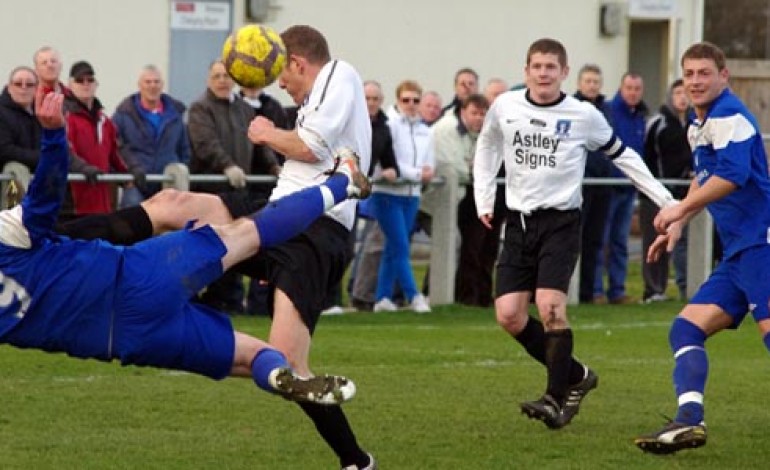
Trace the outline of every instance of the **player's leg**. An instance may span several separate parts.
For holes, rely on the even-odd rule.
[[[314,403],[320,405],[337,405],[352,398],[355,393],[355,385],[345,377],[328,375],[318,376],[312,376],[305,374],[299,374],[290,366],[286,357],[283,353],[259,339],[244,333],[235,331],[235,351],[231,375],[238,377],[251,377],[260,388],[266,391],[278,394],[289,400]]]
[[[63,222],[57,224],[56,229],[57,233],[76,239],[90,240],[95,239],[101,239],[117,245],[130,245],[153,236],[153,223],[147,212],[141,207],[131,207],[106,214],[90,215]]]
[[[706,443],[706,431],[704,423],[704,408],[703,404],[705,388],[708,375],[708,359],[705,347],[705,341],[710,335],[730,326],[733,322],[732,318],[715,304],[699,305],[689,304],[673,322],[669,332],[669,340],[675,360],[673,379],[678,405],[676,416],[659,431],[636,438],[635,443],[642,451],[660,454],[668,454],[684,449],[699,447]]]
[[[164,189],[141,203],[141,207],[145,210],[152,223],[154,235],[169,231],[182,229],[191,221],[196,221],[197,225],[222,225],[232,222],[233,218],[220,197],[214,194],[200,193],[170,189]]]
[[[303,189],[270,203],[251,217],[240,218],[229,224],[213,227],[227,248],[227,252],[223,259],[223,269],[227,270],[232,266],[255,254],[262,248],[270,248],[291,239],[304,231],[326,211],[347,198],[348,176],[341,174],[334,174],[324,184]]]
[[[184,228],[189,221],[197,220],[199,225],[210,224],[225,224],[232,221],[229,211],[217,195],[179,191],[174,189],[165,189],[144,201],[138,206],[118,210],[109,214],[86,216],[62,223],[57,225],[57,232],[75,239],[101,239],[117,245],[131,245],[161,233]]]
[[[552,428],[559,428],[569,424],[579,411],[582,400],[598,383],[598,376],[586,366],[578,362],[573,356],[574,336],[567,319],[566,306],[570,275],[576,265],[580,239],[579,214],[575,211],[561,212],[546,212],[537,214],[531,219],[532,231],[543,233],[539,236],[540,249],[537,255],[536,303],[544,331],[543,335],[544,359],[548,377],[546,392],[540,400],[522,403],[522,411],[530,417],[539,419]]]
[[[301,315],[289,297],[281,289],[275,290],[273,320],[269,338],[270,344],[277,349],[285,353],[291,366],[300,377],[313,377],[308,361],[311,342],[311,334]],[[306,402],[299,404],[303,411],[313,422],[317,431],[338,457],[343,468],[354,465],[358,468],[366,468],[373,460],[371,456],[360,447],[345,414],[340,406],[320,406],[313,403]]]
[[[735,328],[740,324],[749,308],[749,300],[732,279],[736,269],[736,262],[728,259],[720,264],[673,322],[669,334],[669,340],[674,358],[673,380],[678,404],[677,413],[674,420],[664,426],[663,430],[636,438],[635,443],[642,451],[663,454],[701,446],[706,443],[706,429],[704,423],[704,395],[709,366],[705,343],[708,337],[726,328]]]

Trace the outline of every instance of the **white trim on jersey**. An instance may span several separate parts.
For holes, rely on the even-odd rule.
[[[694,125],[689,127],[694,139],[691,143],[692,147],[701,146],[713,146],[714,150],[725,149],[731,142],[738,143],[748,140],[757,134],[753,124],[742,114],[738,113],[725,117],[709,117],[703,126]]]
[[[22,208],[20,204],[10,209],[0,211],[0,243],[11,247],[23,249],[30,249],[32,245],[29,233],[23,223],[22,218]]]

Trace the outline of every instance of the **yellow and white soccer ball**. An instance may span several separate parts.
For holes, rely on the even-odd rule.
[[[242,27],[229,36],[224,43],[222,51],[222,59],[226,69],[235,82],[242,86],[252,88],[264,88],[276,80],[286,64],[286,49],[280,36],[276,31],[267,26],[254,24],[250,24]]]

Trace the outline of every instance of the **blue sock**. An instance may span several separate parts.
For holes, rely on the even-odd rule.
[[[260,236],[260,248],[268,248],[280,244],[298,235],[304,231],[327,210],[347,198],[347,189],[348,179],[346,175],[337,173],[331,176],[323,185],[310,187],[288,195],[278,200],[271,202],[261,210],[252,216]]]
[[[268,379],[271,372],[277,368],[284,367],[290,367],[286,358],[280,351],[270,348],[265,348],[258,352],[251,364],[252,376],[255,383],[262,389],[275,394],[275,389],[271,386]]]
[[[708,372],[708,359],[705,349],[706,334],[698,327],[689,321],[678,316],[673,323],[669,335],[669,339],[675,360],[675,365],[673,373],[673,380],[679,405],[675,421],[690,425],[698,424],[703,421],[704,415],[703,398]]]

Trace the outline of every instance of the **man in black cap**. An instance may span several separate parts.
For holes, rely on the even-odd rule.
[[[98,85],[93,67],[87,62],[80,61],[73,64],[70,70],[69,86],[72,93],[65,101],[67,112],[67,136],[70,148],[70,161],[73,172],[79,172],[86,175],[86,182],[73,182],[70,186],[73,199],[75,216],[92,214],[107,213],[114,211],[112,188],[108,183],[96,183],[97,174],[113,171],[120,173],[130,172],[128,168],[118,152],[116,127],[103,111],[103,107],[95,95]],[[134,174],[135,181],[142,185],[145,176],[140,168]]]

